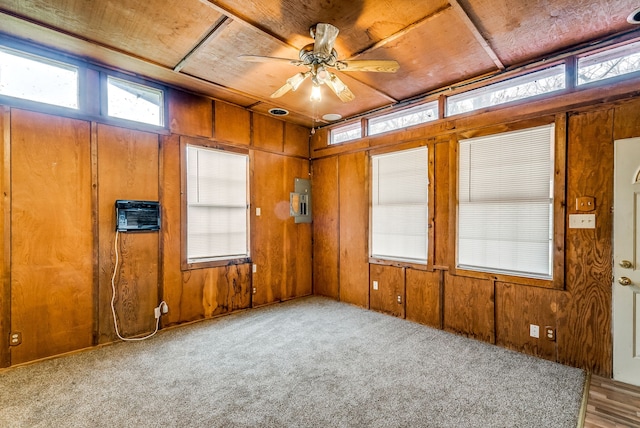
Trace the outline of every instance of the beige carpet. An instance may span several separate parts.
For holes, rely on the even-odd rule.
[[[0,372],[0,426],[5,427],[531,427],[576,428],[585,375],[582,371],[510,351],[320,297],[309,297],[161,332],[152,339],[138,343],[123,343]]]

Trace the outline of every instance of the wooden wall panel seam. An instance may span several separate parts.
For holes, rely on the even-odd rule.
[[[158,306],[164,299],[164,250],[164,240],[162,237],[163,227],[157,232],[158,236],[158,262],[157,266],[158,270],[157,275],[157,300]],[[164,197],[164,187],[163,183],[164,171],[164,149],[163,138],[159,135],[157,136],[158,154],[158,176],[157,181],[158,189],[157,193],[158,197],[157,201],[161,204],[161,217],[162,215],[162,208]],[[159,327],[162,328],[164,323],[162,315],[159,322]]]
[[[336,157],[336,187],[337,199],[336,197],[337,205],[337,247],[338,251],[337,264],[337,292],[338,300],[341,301],[341,297],[342,293],[341,286],[340,274],[342,266],[341,265],[340,249],[342,244],[341,241],[341,231],[342,225],[340,219],[341,218],[340,213],[342,207],[340,203],[341,199],[340,176],[340,157]]]
[[[435,142],[432,138],[427,144],[428,156],[427,168],[429,185],[428,183],[428,210],[427,237],[428,241],[427,256],[427,269],[432,272],[435,264],[435,211],[436,207],[435,194]]]
[[[445,298],[444,291],[445,271],[441,270],[439,275],[440,307],[440,324],[439,328],[444,330],[445,316]]]
[[[553,221],[554,233],[553,270],[553,286],[557,289],[565,289],[565,230],[566,226],[565,219],[566,208],[567,170],[567,140],[568,138],[567,113],[557,114],[555,121],[556,129],[555,148],[554,185],[554,223]]]
[[[8,367],[11,363],[11,357],[9,343],[9,338],[11,330],[11,226],[11,143],[11,109],[7,107],[0,107],[1,120],[0,129],[2,132],[2,145],[0,148],[2,151],[2,164],[3,168],[2,175],[2,230],[0,230],[3,239],[2,248],[3,255],[2,260],[2,281],[0,287],[0,367]]]
[[[98,134],[98,124],[95,122],[91,122],[90,148],[91,154],[92,205],[91,209],[92,213],[93,254],[93,305],[93,342],[94,346],[99,344],[100,321],[99,310],[100,305],[99,288],[99,268],[100,264],[99,243],[99,224],[98,177],[98,150],[97,146]]]

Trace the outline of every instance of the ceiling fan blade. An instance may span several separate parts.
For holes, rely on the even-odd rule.
[[[329,72],[329,78],[324,81],[325,84],[339,97],[341,101],[346,102],[351,101],[355,99],[355,95],[351,91],[335,74]]]
[[[292,86],[289,82],[286,82],[283,86],[270,95],[271,98],[278,98],[282,96],[294,88]]]
[[[395,73],[399,68],[399,63],[394,60],[343,60],[341,61],[337,61],[335,66],[338,70],[347,72],[352,71],[381,72]]]
[[[282,96],[291,90],[295,91],[306,78],[312,73],[307,72],[305,73],[298,73],[287,80],[285,84],[280,88],[273,93],[270,97],[273,98],[278,98]]]
[[[286,80],[292,87],[293,91],[297,90],[301,83],[305,80],[312,74],[309,70],[308,72],[302,73],[303,72],[299,73]]]
[[[276,57],[263,56],[251,55],[241,55],[237,57],[237,58],[243,61],[248,62],[285,62],[294,65],[301,65],[302,61],[296,59],[292,59]]]
[[[335,41],[339,32],[338,28],[330,24],[322,23],[318,23],[315,28],[314,47],[314,55],[323,58],[329,58],[331,55]]]

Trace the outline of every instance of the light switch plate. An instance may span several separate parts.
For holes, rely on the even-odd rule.
[[[539,338],[539,327],[538,325],[530,324],[530,336],[535,338]]]
[[[569,228],[576,229],[595,229],[596,225],[596,221],[595,214],[569,214]]]
[[[378,281],[373,281],[373,290],[378,290]]]

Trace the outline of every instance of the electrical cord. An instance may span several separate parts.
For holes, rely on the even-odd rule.
[[[117,271],[119,262],[118,245],[119,231],[116,231],[114,247],[115,251],[115,264],[113,274],[111,280],[112,292],[111,307],[115,330],[117,337],[124,341],[141,341],[149,338],[153,336],[158,332],[160,317],[162,313],[163,306],[167,306],[164,300],[160,302],[159,306],[154,309],[154,315],[156,315],[156,319],[155,330],[148,335],[143,337],[129,338],[124,337],[120,334],[118,326],[115,308],[115,298],[116,294],[115,283],[115,278]]]

